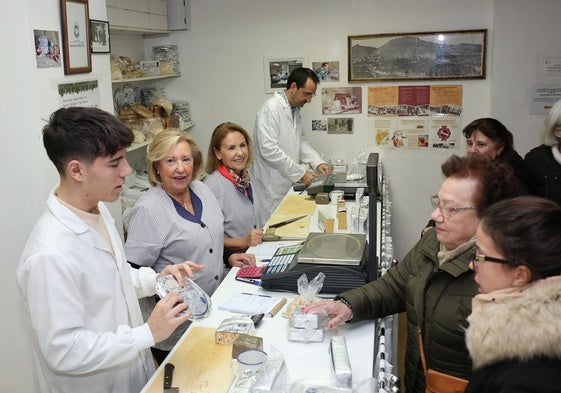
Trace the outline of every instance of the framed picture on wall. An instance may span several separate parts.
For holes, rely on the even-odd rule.
[[[478,79],[485,79],[487,29],[480,30],[465,30],[411,33],[363,35],[348,37],[348,82],[356,82],[419,80]]]
[[[60,0],[61,10],[64,68],[65,74],[87,73],[92,71],[91,58],[90,33],[89,18],[88,0]]]
[[[90,20],[91,50],[92,53],[110,53],[110,38],[109,23],[106,21],[94,20]]]
[[[271,93],[285,89],[288,77],[294,68],[306,67],[306,58],[303,56],[294,56],[296,57],[274,58],[264,58],[265,91],[267,93]]]

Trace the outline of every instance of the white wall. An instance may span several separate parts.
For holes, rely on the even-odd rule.
[[[487,28],[492,38],[493,3],[486,0],[425,0],[418,2],[403,0],[306,1],[290,0],[280,3],[270,0],[192,0],[191,5],[191,31],[176,33],[167,38],[147,39],[146,51],[151,54],[151,45],[162,42],[179,44],[183,76],[168,89],[168,95],[174,98],[188,98],[196,125],[192,132],[206,153],[210,136],[215,126],[224,121],[238,122],[252,133],[256,112],[267,96],[264,89],[263,58],[305,55],[308,61],[336,60],[340,62],[340,83],[331,83],[328,87],[347,86],[347,37],[351,35],[383,33]],[[381,153],[385,169],[391,181],[393,204],[396,255],[401,259],[417,239],[430,214],[429,196],[436,192],[441,182],[440,165],[452,152],[389,151]],[[326,118],[321,115],[320,94],[310,104],[304,107],[303,114],[307,136],[327,160],[331,157],[339,157],[350,161],[368,145],[372,145],[368,130],[372,123],[367,118],[365,108],[362,115],[355,115],[355,132],[354,136],[311,133],[311,119]],[[484,80],[433,82],[437,84],[459,83],[463,85],[464,119],[470,120],[489,115],[490,77]],[[367,102],[367,83],[352,85],[363,86],[363,103]],[[419,82],[406,82],[412,86]],[[488,68],[493,63],[489,57]]]
[[[541,82],[533,77],[533,59],[539,53],[559,49],[561,3],[557,0],[496,0],[496,12],[489,0],[425,0],[414,2],[403,0],[287,0],[281,3],[270,0],[191,0],[192,30],[147,40],[149,52],[152,44],[171,42],[180,44],[183,77],[167,84],[172,98],[188,98],[196,124],[193,132],[203,149],[207,148],[210,133],[218,123],[228,120],[235,121],[252,131],[256,111],[266,97],[264,90],[263,57],[306,55],[309,61],[337,60],[341,62],[341,84],[332,86],[346,86],[347,36],[372,33],[488,28],[490,35],[487,79],[479,81],[459,81],[464,87],[464,122],[495,113],[511,127],[521,153],[537,143],[537,138],[524,136],[542,120],[528,115],[527,101],[521,98],[531,83]],[[3,142],[0,148],[4,181],[0,212],[2,261],[0,265],[0,285],[3,302],[3,312],[0,347],[5,358],[0,373],[2,392],[32,392],[30,348],[23,322],[24,316],[17,295],[14,272],[22,249],[33,224],[44,209],[46,196],[57,181],[57,176],[42,147],[40,131],[46,117],[59,106],[55,81],[81,79],[81,75],[65,77],[62,68],[36,70],[33,43],[33,29],[60,30],[59,0],[21,0],[3,4],[0,28],[5,56],[0,66],[2,85],[1,104]],[[391,179],[394,208],[393,228],[397,255],[401,258],[415,241],[429,214],[428,195],[435,191],[441,180],[439,166],[449,153],[409,152],[388,152],[383,157],[387,173]],[[309,134],[313,142],[328,158],[335,155],[351,160],[368,141],[366,115],[356,115],[354,137]],[[93,75],[100,78],[103,109],[111,110],[109,74],[109,55],[93,55]],[[106,20],[105,0],[89,0],[91,18]],[[307,124],[320,113],[320,104],[317,98],[302,111]]]
[[[493,89],[491,111],[499,119],[515,134],[515,148],[522,156],[541,142],[539,137],[544,116],[530,115],[530,89],[532,84],[541,83],[561,83],[561,76],[549,77],[543,73],[543,58],[555,56],[561,59],[561,2],[557,0],[538,0],[531,2],[523,0],[496,0],[494,51],[494,64],[492,76]]]

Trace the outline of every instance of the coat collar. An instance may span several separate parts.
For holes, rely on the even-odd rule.
[[[466,333],[467,346],[472,357],[475,369],[504,360],[513,359],[524,361],[535,357],[542,356],[553,358],[561,358],[561,294],[561,276],[556,276],[545,279],[539,280],[521,288],[510,288],[486,294],[477,295],[473,300],[472,307],[472,314],[467,318],[470,325]]]
[[[88,236],[93,246],[99,249],[110,251],[109,247],[99,234],[82,220],[73,212],[61,203],[55,194],[56,188],[53,188],[50,193],[47,203],[47,207],[53,215],[59,222],[77,235]],[[113,232],[114,224],[114,220],[110,213],[103,203],[98,203],[98,208],[111,237],[116,236]],[[98,236],[93,235],[95,231]]]

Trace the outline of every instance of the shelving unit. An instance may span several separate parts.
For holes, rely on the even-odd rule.
[[[139,78],[121,79],[116,80],[112,80],[112,84],[132,83],[148,81],[165,79],[178,77],[181,75],[179,74],[166,74],[168,75],[148,76]]]

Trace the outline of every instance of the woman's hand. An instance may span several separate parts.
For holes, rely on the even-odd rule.
[[[255,266],[256,262],[255,255],[253,254],[237,253],[231,254],[228,260],[229,265],[233,267],[243,267],[244,265]]]
[[[329,315],[330,319],[328,323],[328,328],[331,329],[351,319],[352,315],[352,310],[347,306],[343,302],[334,300],[319,300],[321,301],[314,302],[303,307],[302,310],[304,313],[325,314]]]
[[[188,276],[191,280],[194,276],[194,272],[202,270],[204,266],[191,261],[186,260],[186,261],[180,264],[172,264],[165,267],[159,275],[158,273],[157,279],[165,275],[169,274],[173,275],[181,287],[183,287],[185,283],[184,282],[183,277]]]
[[[254,229],[250,231],[250,232],[245,238],[246,247],[256,246],[257,245],[262,243],[263,235],[263,229],[261,228],[259,229]]]

